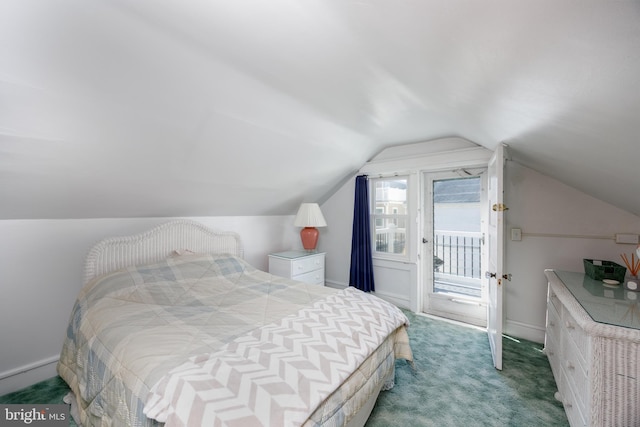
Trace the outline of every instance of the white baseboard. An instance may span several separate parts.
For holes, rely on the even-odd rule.
[[[338,289],[344,289],[348,287],[350,285],[343,283],[330,280],[325,280],[325,286]]]
[[[34,384],[41,381],[57,376],[56,365],[60,356],[53,356],[48,358],[4,372],[0,373],[0,395],[2,395],[16,391]]]
[[[545,333],[545,329],[540,327],[507,319],[503,327],[503,334],[519,338],[538,343],[544,343]]]
[[[378,292],[374,291],[372,294],[388,302],[397,306],[397,307],[404,308],[410,310],[411,305],[409,300],[405,298],[400,298],[396,295],[388,294],[390,293]]]

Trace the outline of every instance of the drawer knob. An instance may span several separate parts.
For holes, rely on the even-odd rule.
[[[566,321],[566,328],[569,329],[575,329],[575,327],[570,321]]]
[[[566,367],[571,370],[575,369],[575,367],[571,362],[567,360],[566,363]]]

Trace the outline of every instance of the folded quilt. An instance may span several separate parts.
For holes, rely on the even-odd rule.
[[[378,298],[351,287],[320,300],[294,314],[245,334],[228,343],[218,351],[193,357],[164,376],[152,388],[144,409],[145,416],[166,423],[166,427],[199,425],[222,426],[255,426],[274,427],[302,425],[313,411],[356,370],[359,365],[395,330],[408,323],[406,316],[396,307]],[[404,358],[411,358],[410,351],[403,354]]]

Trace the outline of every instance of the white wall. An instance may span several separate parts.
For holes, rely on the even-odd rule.
[[[616,233],[640,233],[640,217],[636,216],[585,194],[556,180],[509,160],[506,165],[505,199],[509,209],[506,214],[506,259],[507,271],[513,275],[512,281],[507,283],[505,289],[505,316],[504,333],[539,342],[544,340],[547,283],[543,271],[548,268],[583,271],[582,258],[588,258],[609,260],[622,264],[620,254],[624,252],[630,254],[635,245],[615,244],[614,237]],[[347,286],[349,274],[354,183],[355,177],[333,195],[322,207],[328,225],[326,234],[322,238],[322,250],[327,251],[327,282],[333,286]],[[385,277],[385,293],[394,288],[398,292],[393,298],[385,297],[396,302],[406,301],[412,298],[403,281],[408,276],[404,274],[394,278]],[[522,229],[523,237],[521,241],[510,241],[510,231],[513,227]]]
[[[507,240],[506,245],[506,262],[508,270],[514,277],[506,286],[505,305],[506,325],[505,332],[514,336],[541,341],[544,337],[547,281],[542,271],[547,268],[584,272],[582,259],[587,258],[613,261],[623,265],[620,253],[632,254],[636,245],[616,244],[614,238],[616,233],[640,233],[640,217],[636,216],[592,197],[560,182],[514,162],[506,162],[505,200],[509,208],[506,215]],[[521,228],[523,235],[522,241],[510,241],[510,228]]]
[[[325,281],[328,286],[337,287],[347,287],[349,283],[353,214],[354,206],[355,180],[355,174],[320,207],[327,223],[327,227],[320,229],[320,235],[318,243],[318,250],[326,251],[325,266]]]
[[[0,395],[23,387],[55,375],[55,367],[71,310],[81,285],[84,258],[91,246],[105,237],[138,233],[165,222],[171,218],[136,218],[132,219],[27,220],[0,220],[0,348]],[[267,216],[263,217],[205,217],[191,218],[215,229],[234,231],[240,234],[244,247],[246,260],[257,268],[268,269],[268,253],[300,246],[298,231],[293,225],[293,216]]]

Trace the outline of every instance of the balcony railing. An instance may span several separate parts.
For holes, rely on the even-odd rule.
[[[444,231],[435,231],[433,244],[434,254],[434,292],[450,292],[476,297],[481,297],[481,256],[482,232],[466,232]],[[377,253],[398,254],[404,254],[406,247],[406,229],[393,226],[385,228],[376,228],[375,249]]]
[[[449,275],[480,279],[481,275],[481,244],[482,234],[477,232],[436,231],[434,234],[434,271]]]
[[[481,254],[482,234],[478,232],[465,232],[435,231],[434,236],[434,292],[444,292],[461,294],[474,297],[481,297]]]
[[[376,252],[395,254],[405,254],[406,234],[405,228],[399,228],[392,225],[390,227],[384,228],[376,228],[375,241],[375,248]]]
[[[471,278],[481,278],[481,245],[482,233],[475,232],[435,231],[434,236],[434,270],[443,274]],[[406,238],[405,228],[391,227],[385,228],[376,228],[375,252],[398,254],[403,254],[405,250]]]

